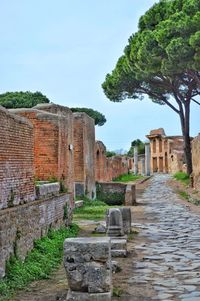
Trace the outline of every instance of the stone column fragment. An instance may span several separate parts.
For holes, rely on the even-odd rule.
[[[112,281],[111,258],[111,243],[109,237],[97,238],[88,238],[70,238],[65,240],[64,245],[64,264],[67,275],[69,286],[70,288],[67,297],[66,301],[95,301],[93,300],[102,301],[110,301],[112,293]]]
[[[129,184],[126,186],[125,201],[125,206],[132,206],[136,205],[136,190],[135,185]]]
[[[121,207],[119,208],[122,214],[123,227],[124,233],[125,234],[130,234],[131,230],[131,209],[126,207]]]
[[[137,175],[138,173],[138,147],[136,147],[138,146],[134,147],[134,174]]]
[[[150,153],[150,145],[151,144],[147,143],[145,145],[145,174],[146,176],[150,176],[150,162],[151,158]]]

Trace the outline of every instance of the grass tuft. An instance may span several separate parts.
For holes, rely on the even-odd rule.
[[[140,175],[128,174],[124,174],[112,180],[115,182],[119,181],[122,182],[127,183],[125,182],[135,181],[139,179],[141,179],[144,177]]]
[[[174,178],[179,181],[186,185],[189,185],[190,181],[189,175],[187,173],[183,172],[176,172],[178,173],[174,174]]]

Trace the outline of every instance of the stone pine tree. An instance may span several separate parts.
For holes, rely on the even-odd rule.
[[[70,108],[72,112],[84,112],[89,116],[94,119],[95,123],[95,125],[102,126],[104,125],[107,120],[106,120],[105,116],[101,113],[97,111],[90,108]]]
[[[111,101],[118,102],[127,98],[140,99],[146,94],[154,103],[168,106],[179,115],[184,142],[184,148],[188,174],[191,174],[192,170],[190,127],[190,107],[192,101],[200,105],[197,98],[200,94],[200,0],[162,0],[146,12],[139,20],[138,31],[129,38],[128,44],[125,48],[124,53],[119,59],[114,70],[111,74],[107,74],[105,81],[102,86],[106,95]]]

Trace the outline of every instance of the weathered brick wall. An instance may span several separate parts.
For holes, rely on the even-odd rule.
[[[110,158],[107,158],[106,155],[106,148],[104,144],[100,141],[96,141],[95,146],[95,178],[97,182],[104,181],[110,180],[112,179],[112,174],[110,171],[111,168],[112,170],[112,166]]]
[[[34,131],[34,157],[35,175],[37,179],[42,180],[49,180],[54,179],[62,182],[69,192],[73,192],[73,158],[72,151],[69,146],[72,141],[71,132],[72,128],[71,121],[66,115],[62,114],[56,114],[48,112],[42,110],[32,109],[18,109],[14,110],[10,110],[13,112],[29,119],[33,125]]]
[[[0,209],[2,209],[35,200],[34,177],[33,152],[33,127],[28,121],[20,117],[10,113],[0,106]]]
[[[65,178],[66,187],[68,188],[71,193],[74,189],[74,164],[73,145],[74,141],[73,132],[73,114],[71,110],[67,107],[54,104],[39,104],[33,108],[40,110],[48,112],[57,115],[63,121],[59,121],[59,141],[58,145],[59,153],[58,161],[59,179]]]
[[[11,255],[17,255],[21,258],[24,259],[28,251],[32,250],[34,240],[46,235],[50,228],[55,229],[60,228],[62,225],[71,223],[71,213],[70,194],[63,194],[44,201],[34,201],[28,204],[23,205],[3,210],[0,211],[0,278],[4,276],[6,260],[10,258]],[[64,214],[67,208],[67,215]]]
[[[76,195],[86,194],[90,198],[94,198],[96,194],[95,179],[95,130],[94,120],[85,113],[73,113],[74,121],[73,120],[74,132],[74,175],[75,187]]]
[[[100,141],[96,141],[95,148],[95,178],[97,182],[111,181],[112,179],[116,178],[121,175],[129,172],[129,167],[132,168],[132,160],[129,158],[125,156],[115,156],[107,158],[106,155],[106,148],[104,144]]]
[[[200,133],[198,136],[193,139],[192,144],[192,155],[193,171],[194,187],[199,190],[200,190]]]

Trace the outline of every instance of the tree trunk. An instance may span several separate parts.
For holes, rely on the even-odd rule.
[[[192,157],[191,148],[190,129],[190,103],[186,103],[188,104],[185,104],[185,115],[180,113],[179,116],[180,116],[182,132],[184,141],[184,153],[187,166],[187,171],[188,175],[191,175],[192,171]]]

